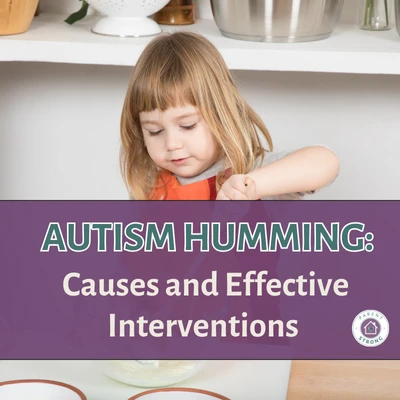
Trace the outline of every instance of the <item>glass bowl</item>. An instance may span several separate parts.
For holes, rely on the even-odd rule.
[[[163,387],[172,385],[176,383],[181,382],[193,376],[199,372],[204,365],[206,361],[200,360],[104,360],[95,362],[98,368],[106,375],[113,379],[130,385],[147,388]]]

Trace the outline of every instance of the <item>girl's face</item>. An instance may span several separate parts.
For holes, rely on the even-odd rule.
[[[218,157],[219,151],[217,143],[207,124],[202,118],[196,107],[189,105],[182,107],[170,108],[163,112],[157,109],[150,112],[140,112],[140,122],[142,129],[145,143],[148,153],[153,161],[160,167],[169,171],[181,177],[193,177],[203,172],[216,162]]]

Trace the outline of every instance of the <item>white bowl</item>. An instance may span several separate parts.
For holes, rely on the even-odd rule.
[[[86,396],[80,390],[73,386],[61,382],[45,380],[21,380],[0,382],[0,399],[13,400],[87,400]]]
[[[145,400],[218,400],[229,400],[228,398],[222,395],[212,392],[202,390],[198,389],[184,388],[165,388],[161,389],[157,389],[144,392],[134,396],[127,400],[138,400],[136,399]]]
[[[90,5],[100,12],[106,15],[93,27],[92,31],[99,34],[122,37],[131,37],[152,36],[161,33],[161,29],[157,23],[148,17],[163,8],[170,0],[87,0]]]

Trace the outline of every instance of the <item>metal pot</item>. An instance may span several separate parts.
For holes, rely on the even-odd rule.
[[[396,25],[397,31],[400,36],[400,0],[395,0],[395,9]]]
[[[223,35],[235,39],[263,42],[298,42],[320,40],[330,36],[340,16],[344,0],[225,0],[211,0],[212,11],[217,25]]]

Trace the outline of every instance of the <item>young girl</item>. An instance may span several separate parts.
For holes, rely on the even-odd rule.
[[[159,36],[152,40],[142,53],[134,69],[128,88],[121,119],[121,166],[125,182],[132,197],[136,199],[153,200],[214,200],[297,199],[331,182],[338,173],[338,160],[332,151],[320,145],[301,149],[292,153],[272,152],[273,146],[268,130],[260,118],[239,94],[229,70],[217,49],[205,38],[195,33],[178,32]]]

